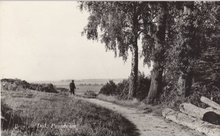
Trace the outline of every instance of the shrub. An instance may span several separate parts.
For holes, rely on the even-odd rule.
[[[138,80],[138,84],[137,88],[136,97],[137,99],[142,100],[147,96],[149,90],[150,84],[150,79],[148,77],[144,77],[146,76],[142,73],[139,73]],[[119,98],[122,99],[128,99],[129,83],[129,79],[125,80],[121,81],[123,82],[118,83],[117,88],[116,90],[119,95]]]
[[[101,88],[99,93],[101,94],[110,95],[116,95],[116,91],[117,85],[111,80],[108,82]]]
[[[29,89],[35,90],[43,92],[48,92],[57,93],[57,91],[53,85],[54,84],[30,84],[30,88]]]
[[[150,84],[151,80],[142,73],[139,73],[138,81],[138,85],[137,89],[136,98],[140,99],[138,100],[143,100],[148,94],[150,86]]]
[[[1,81],[2,89],[5,90],[11,90],[16,91],[21,90],[25,90],[29,88],[30,84],[24,80],[16,79],[2,79]]]
[[[24,80],[16,79],[2,79],[1,81],[2,89],[5,90],[18,91],[25,90],[29,89],[34,90],[45,92],[50,92],[57,93],[56,89],[54,88],[53,84],[37,84],[29,83]]]
[[[220,104],[220,88],[219,88],[213,83],[207,83],[209,84],[205,83],[200,82],[193,84],[193,94],[188,98],[191,103],[197,106],[205,108],[206,106],[207,108],[207,105],[201,102],[200,101],[201,96],[204,96],[210,99],[211,99],[219,104]]]
[[[99,93],[101,94],[110,95],[115,95],[120,99],[128,99],[129,85],[129,79],[126,79],[116,85],[113,81],[109,81],[109,83],[108,83],[102,87]],[[150,79],[143,74],[144,73],[139,73],[138,82],[137,90],[136,94],[136,98],[140,100],[143,100],[147,95],[149,90],[150,84]]]
[[[192,94],[188,97],[185,98],[185,97],[178,95],[178,94],[175,87],[170,84],[166,85],[166,87],[165,87],[162,95],[161,96],[161,101],[169,106],[178,108],[179,104],[183,103],[184,102],[189,102],[199,107],[205,108],[208,106],[200,101],[201,96],[204,96],[210,99],[211,99],[219,104],[220,104],[220,89],[213,83],[211,83],[197,82],[192,85]]]
[[[123,80],[122,82],[118,83],[116,90],[117,94],[118,94],[118,98],[123,99],[127,99],[128,98],[129,86],[129,81],[127,80]]]

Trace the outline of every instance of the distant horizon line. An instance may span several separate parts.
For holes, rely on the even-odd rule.
[[[0,80],[5,79],[16,79],[28,81],[35,82],[43,82],[41,81],[45,82],[54,81],[54,82],[59,81],[68,81],[73,80],[77,81],[84,80],[116,80],[127,79],[129,78],[75,78],[69,79],[71,78],[66,79],[62,79],[48,80],[29,80],[20,78],[16,78],[4,77],[2,78],[1,76]]]

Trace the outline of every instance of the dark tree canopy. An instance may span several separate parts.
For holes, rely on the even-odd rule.
[[[187,97],[193,93],[191,87],[195,81],[196,83],[199,76],[200,77],[198,66],[202,66],[200,64],[202,59],[203,54],[209,49],[210,42],[214,40],[213,36],[216,32],[219,20],[218,14],[219,10],[219,4],[215,2],[183,2],[174,8],[173,13],[173,19],[172,23],[171,28],[168,34],[168,44],[165,55],[166,61],[165,72],[167,72],[165,75],[167,80],[175,86],[175,88],[184,94],[185,97]]]

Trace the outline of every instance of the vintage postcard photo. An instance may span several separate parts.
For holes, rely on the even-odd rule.
[[[8,1],[0,1],[0,60],[1,102],[1,136],[162,136],[220,136],[220,1],[214,1],[39,1]]]

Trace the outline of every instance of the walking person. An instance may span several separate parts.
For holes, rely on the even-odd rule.
[[[75,93],[76,86],[75,85],[74,80],[72,80],[72,82],[70,84],[70,93],[74,95]]]

